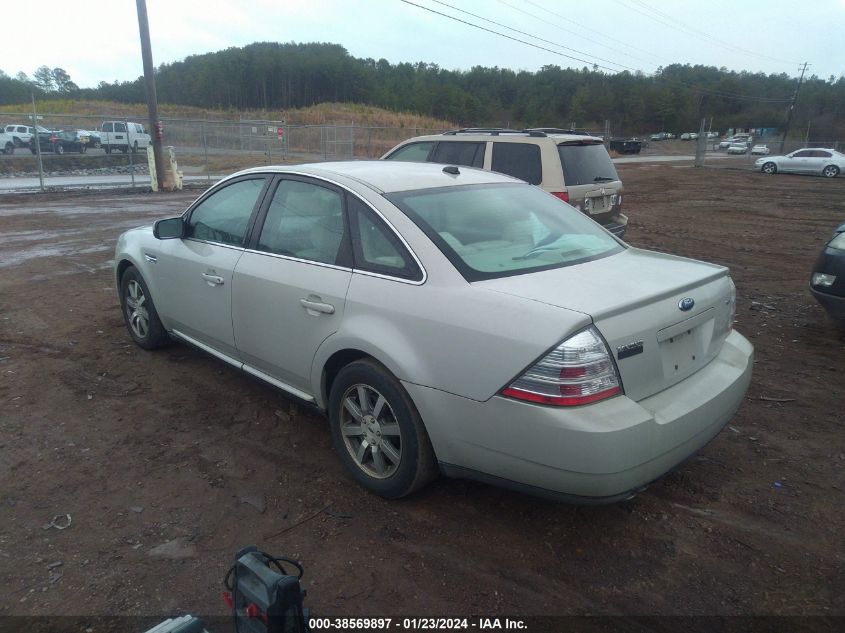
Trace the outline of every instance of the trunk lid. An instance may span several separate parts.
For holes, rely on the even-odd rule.
[[[478,282],[475,286],[588,314],[605,339],[618,368],[626,395],[634,400],[640,400],[675,384],[702,368],[717,355],[730,329],[734,287],[727,268],[674,256],[629,248],[621,253],[593,261],[557,269]],[[691,298],[694,305],[681,309],[680,302]]]

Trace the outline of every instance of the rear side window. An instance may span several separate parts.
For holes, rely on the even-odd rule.
[[[259,239],[258,250],[334,265],[338,262],[345,232],[342,198],[338,192],[312,183],[293,180],[282,180],[279,185],[271,202]]]
[[[397,150],[387,157],[388,160],[392,160],[414,162],[426,162],[429,154],[435,142],[421,142],[407,145]]]
[[[349,195],[347,201],[352,227],[352,240],[355,269],[418,281],[422,279],[422,272],[395,234],[369,207],[353,196]]]
[[[486,142],[442,141],[438,143],[429,161],[438,163],[483,168]]]
[[[265,183],[265,177],[238,181],[217,190],[202,201],[192,210],[186,232],[186,237],[238,246],[242,245],[251,215]]]
[[[604,183],[619,180],[616,170],[604,145],[600,143],[585,144],[576,143],[559,145],[558,149],[563,170],[565,185],[569,186]]]
[[[115,123],[114,126],[114,131],[117,132],[126,132],[126,125],[123,123]]]
[[[525,143],[513,143],[493,142],[492,163],[491,167],[492,171],[506,174],[520,179],[536,186],[542,182],[542,170],[539,146]]]
[[[105,132],[112,132],[113,130],[113,124],[111,123],[104,123],[102,127],[102,131]]]

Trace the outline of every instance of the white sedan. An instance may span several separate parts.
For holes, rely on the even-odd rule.
[[[762,144],[758,144],[753,146],[751,150],[751,155],[766,155],[770,154],[770,150],[766,145]]]
[[[161,348],[172,338],[185,341],[326,413],[336,451],[355,481],[388,499],[408,495],[441,472],[575,501],[612,501],[628,497],[689,458],[720,432],[743,401],[753,370],[753,346],[733,328],[736,290],[726,267],[629,247],[577,210],[538,188],[508,176],[461,166],[391,161],[358,161],[250,169],[233,175],[213,186],[181,215],[123,233],[116,247],[115,278],[129,335],[143,349]],[[196,390],[227,389],[225,378]]]
[[[784,156],[772,156],[759,159],[754,163],[763,173],[772,174],[780,172],[786,172],[822,175],[828,178],[833,178],[840,174],[845,167],[845,155],[833,149],[819,148],[797,150]]]
[[[748,144],[744,141],[737,141],[733,142],[728,146],[727,151],[728,154],[743,154],[747,153],[748,149]]]

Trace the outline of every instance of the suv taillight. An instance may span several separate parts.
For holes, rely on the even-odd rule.
[[[568,192],[551,192],[552,195],[567,203],[569,203],[569,196]]]
[[[501,395],[534,403],[557,406],[577,406],[595,402],[621,393],[621,382],[615,366],[602,339],[595,328],[591,326],[567,339],[532,366],[502,391]]]

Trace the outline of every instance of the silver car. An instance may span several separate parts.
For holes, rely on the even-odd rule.
[[[784,156],[771,156],[757,160],[755,164],[763,173],[772,174],[780,172],[787,172],[822,175],[828,178],[833,178],[839,175],[845,168],[845,155],[833,149],[814,148],[812,149],[800,149]]]
[[[573,501],[611,501],[626,498],[686,460],[714,437],[739,408],[751,378],[753,346],[732,328],[736,290],[725,267],[629,247],[583,214],[548,193],[510,177],[473,168],[385,161],[254,168],[228,177],[203,194],[183,215],[123,233],[116,247],[115,272],[128,332],[139,346],[152,350],[174,338],[193,345],[326,412],[337,453],[353,477],[369,490],[392,499],[411,493],[439,474],[471,478]]]

